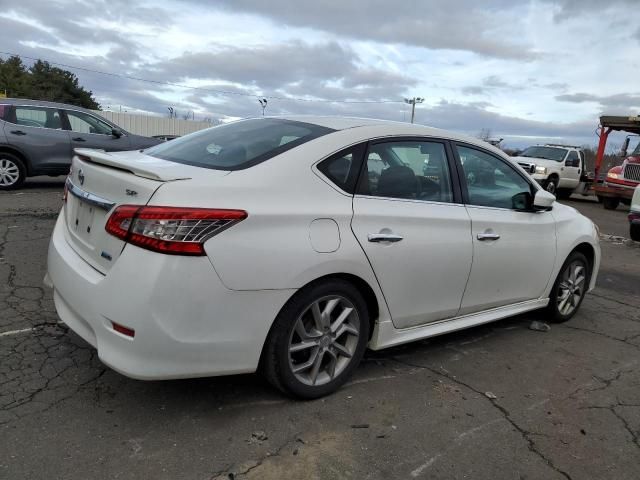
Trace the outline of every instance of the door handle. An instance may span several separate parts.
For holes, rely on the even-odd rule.
[[[23,131],[19,130],[14,130],[9,132],[12,134],[22,136],[27,134]]]
[[[86,140],[84,138],[80,137],[75,137],[77,138],[72,138],[73,141],[81,142],[85,142]]]
[[[500,235],[495,233],[494,233],[484,232],[486,233],[481,233],[477,234],[477,238],[479,241],[496,240],[500,239]]]
[[[401,241],[405,237],[399,236],[401,235],[389,234],[378,233],[376,234],[368,234],[368,241],[373,243],[388,242],[395,243]]]

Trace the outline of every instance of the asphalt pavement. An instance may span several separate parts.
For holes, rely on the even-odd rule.
[[[286,479],[472,478],[477,479],[638,479],[640,470],[640,244],[629,242],[625,210],[606,211],[592,199],[577,197],[567,202],[594,220],[602,230],[603,261],[597,289],[586,298],[578,315],[567,324],[553,325],[548,333],[528,329],[532,320],[545,321],[544,313],[538,312],[380,352],[370,352],[350,382],[336,394],[320,400],[301,402],[283,397],[255,375],[158,382],[135,382],[103,366],[90,346],[58,322],[49,291],[42,286],[48,240],[61,204],[62,179],[30,180],[24,190],[0,193],[0,479]]]

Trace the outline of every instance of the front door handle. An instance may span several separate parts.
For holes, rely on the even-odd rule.
[[[405,238],[399,235],[382,233],[377,233],[375,234],[368,234],[368,241],[374,243],[385,242],[397,243]]]
[[[27,134],[23,131],[19,130],[14,130],[9,132],[12,134],[22,136]]]
[[[87,140],[81,137],[76,137],[71,139],[74,141],[79,142],[84,142]]]
[[[485,232],[486,233],[481,233],[477,234],[477,239],[480,241],[496,240],[500,239],[500,235],[495,233]]]

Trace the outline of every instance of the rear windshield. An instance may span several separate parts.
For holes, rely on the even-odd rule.
[[[281,119],[265,118],[240,121],[209,128],[147,149],[145,153],[152,156],[177,163],[221,170],[238,170],[247,168],[262,162],[311,140],[334,131],[328,128],[306,123]]]

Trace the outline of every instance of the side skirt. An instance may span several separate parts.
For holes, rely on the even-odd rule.
[[[386,321],[377,324],[369,345],[370,349],[377,350],[452,332],[487,323],[533,310],[546,307],[549,301],[547,298],[522,302],[492,309],[481,312],[443,320],[416,327],[401,329],[394,328],[391,321]]]

